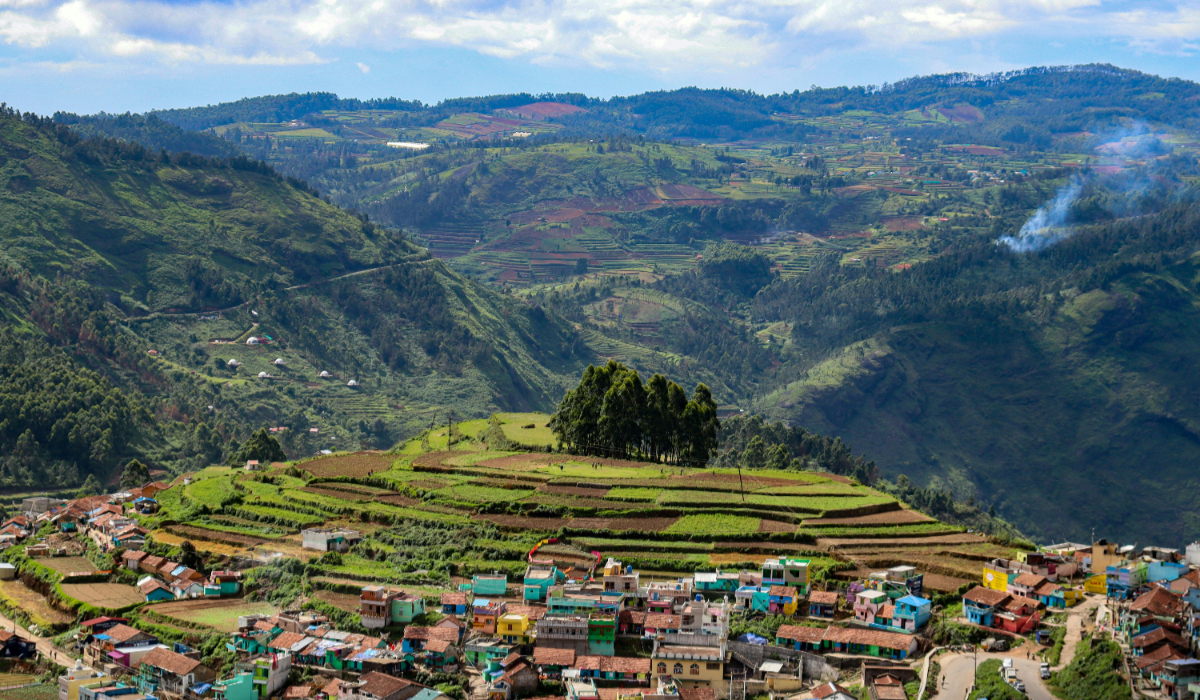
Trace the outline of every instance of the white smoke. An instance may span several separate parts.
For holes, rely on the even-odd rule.
[[[1070,207],[1083,191],[1083,179],[1076,175],[1052,200],[1038,209],[1032,217],[1025,222],[1015,236],[1005,236],[998,239],[997,244],[1007,245],[1015,252],[1022,253],[1039,251],[1051,246],[1073,235],[1073,229],[1065,224]]]

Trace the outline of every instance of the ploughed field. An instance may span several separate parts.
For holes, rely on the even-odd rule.
[[[931,575],[930,587],[957,587],[986,558],[1013,554],[985,537],[943,524],[908,508],[891,497],[840,476],[817,472],[695,470],[671,465],[540,452],[491,450],[479,438],[488,429],[487,420],[455,424],[456,444],[448,450],[446,429],[435,429],[387,454],[372,452],[332,455],[258,473],[214,467],[194,475],[191,485],[177,492],[178,505],[206,505],[210,514],[185,525],[171,525],[168,532],[212,547],[225,546],[309,558],[320,553],[298,550],[299,529],[335,524],[364,532],[365,557],[355,550],[326,572],[352,581],[396,579],[398,572],[385,555],[397,546],[374,537],[373,530],[415,522],[451,527],[478,525],[498,531],[492,560],[459,562],[460,572],[493,568],[517,574],[536,540],[552,536],[582,552],[612,556],[644,570],[672,573],[759,566],[765,557],[789,553],[814,559],[814,571],[839,574],[915,562]],[[545,430],[545,414],[503,414],[506,435],[512,427],[529,434]]]

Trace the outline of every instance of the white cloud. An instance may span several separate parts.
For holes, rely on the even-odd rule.
[[[178,4],[163,0],[0,0],[0,41],[29,50],[67,47],[86,60],[138,56],[173,62],[272,65],[317,63],[344,49],[363,48],[384,51],[434,45],[469,49],[486,55],[550,65],[634,68],[650,71],[733,71],[755,66],[804,66],[817,57],[869,49],[896,53],[957,41],[983,41],[1019,34],[1051,41],[1061,39],[1116,41],[1145,51],[1194,53],[1200,41],[1200,12],[1189,1],[1083,0],[608,0],[243,0],[234,3],[206,0]],[[356,64],[365,74],[371,68]]]
[[[356,67],[364,74],[369,74],[371,70],[370,66],[360,62],[356,62]]]

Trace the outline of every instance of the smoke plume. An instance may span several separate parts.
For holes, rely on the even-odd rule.
[[[1039,251],[1051,246],[1073,234],[1073,229],[1065,224],[1071,206],[1081,193],[1083,186],[1082,178],[1075,176],[1052,200],[1038,209],[1031,218],[1026,221],[1015,236],[1005,236],[998,239],[997,244],[1008,245],[1013,251],[1021,253]]]

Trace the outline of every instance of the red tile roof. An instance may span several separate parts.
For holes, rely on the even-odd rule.
[[[164,670],[178,676],[186,675],[193,672],[202,665],[200,661],[189,658],[161,647],[157,647],[142,657],[141,663]]]
[[[1003,603],[1010,597],[1007,593],[983,587],[984,586],[976,586],[969,591],[963,596],[964,600],[968,600],[983,606],[994,607]]]
[[[1144,634],[1134,637],[1131,642],[1131,646],[1138,648],[1147,648],[1158,645],[1160,642],[1164,642],[1181,650],[1188,650],[1188,645],[1178,634],[1162,628],[1156,628],[1156,629]]]
[[[457,641],[459,635],[456,629],[441,627],[419,627],[411,625],[405,628],[403,639],[409,640],[436,640]]]
[[[679,629],[680,625],[680,616],[666,613],[647,613],[646,616],[644,626],[651,629]]]
[[[697,687],[695,688],[679,688],[679,693],[681,700],[715,700],[716,696],[715,690],[711,688],[705,688]]]
[[[459,592],[446,592],[441,595],[441,604],[443,605],[466,606],[468,603],[466,594]]]
[[[854,697],[854,694],[849,692],[844,688],[834,683],[830,682],[817,687],[812,690],[812,696],[818,700],[828,697],[837,693],[842,693],[848,696]]]
[[[1183,605],[1181,597],[1164,588],[1156,587],[1138,597],[1130,606],[1131,612],[1139,612],[1162,617],[1173,617],[1179,613]]]
[[[840,595],[835,591],[812,591],[809,596],[810,603],[825,605],[836,605]]]
[[[361,676],[361,680],[365,682],[361,689],[367,693],[386,700],[403,689],[413,686],[420,688],[426,687],[417,683],[374,671]]]
[[[908,651],[914,641],[914,637],[900,633],[893,633],[870,629],[831,627],[826,629],[822,640],[837,643],[847,643]]]
[[[1019,586],[1031,588],[1035,588],[1047,580],[1044,577],[1034,573],[1026,572],[1017,576],[1013,581],[1013,583]]]
[[[816,643],[821,641],[825,632],[824,628],[807,627],[795,625],[783,625],[778,628],[777,637],[779,638],[808,643]]]
[[[141,635],[147,634],[140,630],[124,624],[118,624],[107,630],[103,634],[107,635],[109,639],[115,643],[122,643]]]
[[[570,667],[575,663],[576,654],[573,649],[559,649],[540,646],[535,646],[533,653],[533,657],[534,663],[541,665],[546,665]]]
[[[443,654],[450,650],[453,646],[453,642],[446,640],[432,640],[426,643],[425,650]]]
[[[267,648],[286,650],[302,641],[307,635],[301,633],[289,632],[283,632],[266,644]]]
[[[797,594],[796,589],[788,586],[772,585],[768,592],[770,596],[783,597],[790,597],[795,598]]]

